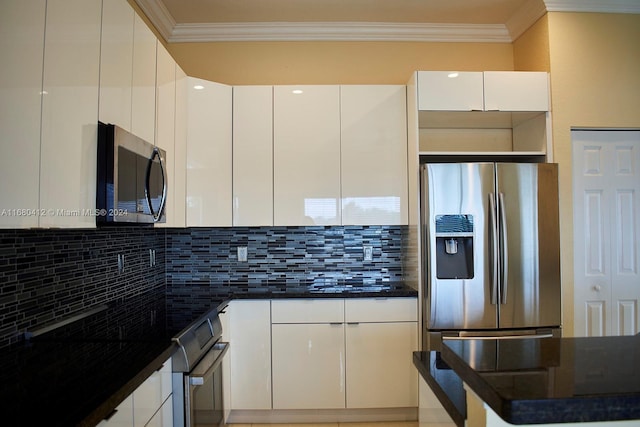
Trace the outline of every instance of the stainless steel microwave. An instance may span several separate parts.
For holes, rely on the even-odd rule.
[[[165,151],[115,125],[98,122],[97,186],[96,197],[96,224],[101,225],[124,223],[165,223],[165,214],[164,210],[167,193],[167,178],[165,166]]]

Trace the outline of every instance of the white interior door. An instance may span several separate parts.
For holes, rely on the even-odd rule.
[[[630,335],[637,334],[640,328],[638,309],[640,302],[640,181],[640,131],[592,130],[572,131],[573,149],[574,245],[574,272],[575,336]]]

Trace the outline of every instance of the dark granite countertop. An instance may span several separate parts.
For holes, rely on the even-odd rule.
[[[413,362],[421,375],[425,380],[453,421],[459,427],[464,427],[466,418],[466,398],[463,383],[459,376],[442,360],[440,352],[431,351],[429,352],[413,352]]]
[[[452,340],[444,343],[441,357],[465,383],[504,420],[513,424],[530,424],[605,421],[640,419],[640,336],[615,337],[559,338],[496,340]]]
[[[167,360],[176,349],[171,338],[209,309],[223,306],[232,299],[256,299],[337,297],[341,298],[386,297],[416,297],[417,291],[398,283],[349,285],[337,286],[333,284],[316,282],[311,284],[263,291],[244,292],[231,289],[174,296],[163,291],[150,292],[124,301],[116,301],[85,318],[4,349],[0,355],[0,402],[3,420],[13,426],[94,426],[103,419]]]

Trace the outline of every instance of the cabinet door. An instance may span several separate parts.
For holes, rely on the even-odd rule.
[[[272,324],[273,389],[273,409],[328,409],[345,407],[344,324]]]
[[[161,369],[155,372],[133,392],[134,420],[134,427],[140,427],[145,426],[153,416],[161,407],[171,394],[172,390],[171,359],[169,359],[162,367]]]
[[[417,406],[417,373],[412,362],[412,353],[417,350],[417,322],[394,322],[390,323],[347,323],[345,331],[346,351],[346,381],[348,385],[346,399],[346,408],[374,408],[413,407]]]
[[[133,394],[131,394],[118,406],[108,419],[102,420],[98,425],[98,427],[132,427],[134,422],[133,417]]]
[[[153,416],[146,425],[145,427],[174,427],[173,418],[173,404],[172,399],[168,398],[169,399],[165,400],[161,407]]]
[[[419,71],[417,75],[418,97],[418,110],[447,111],[482,111],[484,107],[483,90],[483,72],[458,72],[436,71]]]
[[[406,87],[393,85],[341,86],[341,202],[342,212],[341,219],[343,225],[399,225],[408,223],[407,129],[406,118]]]
[[[132,82],[132,114],[131,133],[153,144],[155,143],[155,116],[156,94],[156,54],[157,40],[155,36],[142,19],[136,13],[134,23],[133,67]]]
[[[174,161],[173,180],[173,201],[174,205],[173,214],[174,218],[172,222],[175,227],[186,227],[186,207],[187,139],[188,79],[185,72],[176,64],[175,125]]]
[[[489,111],[549,111],[549,96],[548,73],[544,72],[528,72],[497,71],[493,72],[484,72],[484,110]]]
[[[98,102],[100,47],[102,0],[47,0],[47,6],[44,62],[40,178],[40,208],[47,214],[40,217],[40,227],[95,227],[95,217],[91,214],[95,208]]]
[[[234,86],[233,91],[233,226],[273,226],[273,86]]]
[[[232,222],[232,87],[196,78],[188,78],[187,153],[187,226],[231,226]]]
[[[227,359],[230,364],[230,395],[231,410],[248,410],[271,409],[271,325],[270,321],[271,311],[269,300],[244,301],[235,300],[231,302],[229,309],[229,339],[232,343]]]
[[[105,123],[115,124],[126,130],[131,131],[132,74],[133,62],[134,22],[135,13],[126,0],[105,0],[103,4],[102,21],[102,33],[100,55],[100,82],[99,105],[99,120]]]
[[[175,227],[180,225],[175,223],[175,164],[175,124],[176,102],[176,63],[163,45],[158,44],[157,52],[156,91],[156,136],[155,141],[157,146],[165,150],[166,154],[164,161],[166,174],[165,178],[167,185],[167,199],[165,205],[165,212],[166,222],[157,226]]]
[[[0,4],[0,56],[4,59],[0,71],[0,128],[3,132],[0,147],[0,211],[0,228],[38,227],[37,209],[39,205],[39,173],[43,56],[46,1],[42,0],[27,1],[21,0],[3,0]],[[31,210],[27,216],[27,209]]]
[[[275,86],[274,91],[274,226],[324,225],[340,225],[340,113],[339,86]]]

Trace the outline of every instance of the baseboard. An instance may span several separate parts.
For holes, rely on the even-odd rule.
[[[323,423],[346,422],[382,422],[405,421],[418,421],[418,408],[412,407],[407,408],[356,409],[329,409],[307,410],[231,410],[226,423],[239,423],[243,424],[264,423]]]

